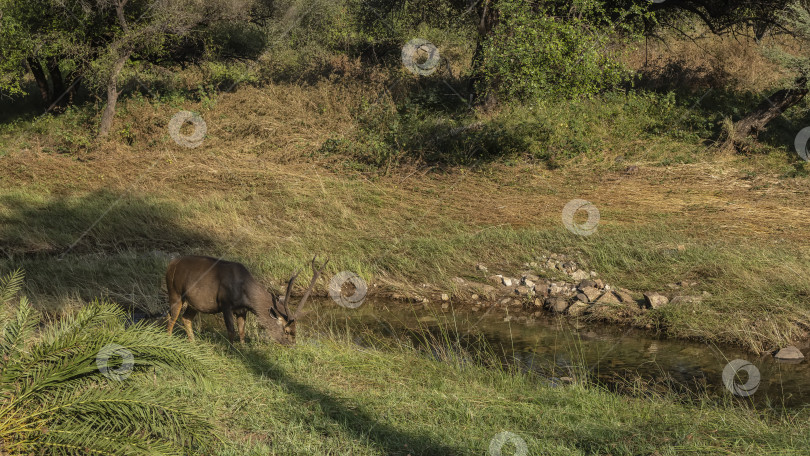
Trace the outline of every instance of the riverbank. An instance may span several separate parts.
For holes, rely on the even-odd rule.
[[[737,405],[708,405],[644,391],[639,397],[618,396],[585,382],[553,386],[531,375],[480,367],[467,362],[452,349],[434,359],[408,348],[380,342],[379,348],[362,348],[341,338],[303,339],[295,349],[253,344],[229,352],[221,339],[208,340],[220,354],[218,375],[229,380],[192,387],[181,380],[171,385],[178,391],[203,391],[188,398],[204,416],[215,416],[225,438],[215,454],[325,454],[394,455],[483,454],[494,446],[509,455],[518,442],[525,444],[529,454],[672,454],[688,451],[699,454],[802,454],[808,447],[806,420],[793,415],[782,417]]]
[[[30,293],[53,307],[103,294],[157,313],[166,306],[159,290],[166,259],[152,251],[211,254],[242,261],[268,285],[279,288],[282,281],[312,253],[331,256],[330,274],[345,270],[360,274],[376,294],[415,299],[422,296],[441,306],[443,293],[455,302],[475,306],[474,289],[461,286],[457,280],[505,289],[490,278],[497,273],[519,280],[525,271],[559,280],[562,272],[524,267],[546,252],[565,252],[586,262],[604,283],[634,291],[635,298],[648,291],[673,294],[667,284],[692,283],[689,293],[710,296],[612,320],[680,337],[737,344],[755,352],[764,352],[806,339],[809,317],[806,305],[808,255],[800,249],[801,198],[781,198],[778,191],[738,189],[731,177],[699,194],[694,188],[670,198],[671,204],[643,204],[641,200],[667,196],[669,185],[650,186],[649,182],[665,175],[673,182],[701,168],[650,168],[648,179],[626,179],[620,187],[607,183],[576,184],[569,180],[577,169],[549,172],[518,165],[518,170],[493,165],[487,172],[452,171],[424,176],[418,183],[405,184],[400,176],[373,179],[339,177],[316,165],[274,165],[271,169],[251,172],[263,184],[243,185],[232,177],[234,184],[214,188],[224,171],[199,172],[176,176],[169,167],[153,168],[147,181],[137,182],[137,165],[125,174],[115,163],[134,161],[146,166],[150,158],[133,155],[91,160],[91,166],[60,155],[22,153],[9,155],[2,161],[5,169],[25,166],[28,174],[3,190],[5,268],[23,266],[28,272]],[[587,237],[571,234],[560,221],[562,205],[573,197],[586,198],[602,209],[597,233]],[[535,184],[516,189],[508,182],[518,173],[526,173]],[[510,305],[522,307],[526,296],[515,296]],[[645,187],[644,193],[627,191],[630,186]],[[498,198],[513,200],[499,209]],[[189,177],[206,181],[188,186]],[[487,265],[488,273],[477,270],[478,263]],[[477,291],[483,303],[487,288]],[[685,194],[690,201],[672,202]],[[753,212],[752,203],[764,208]],[[572,187],[560,192],[557,185]]]
[[[2,311],[12,317],[4,329],[9,335],[24,324],[27,328],[16,342],[31,351],[12,352],[9,363],[22,386],[47,395],[24,403],[9,395],[10,423],[2,441],[5,448],[33,449],[75,447],[109,452],[156,451],[168,454],[185,452],[225,455],[303,454],[416,455],[528,454],[672,454],[688,451],[700,454],[804,454],[810,446],[807,410],[755,409],[746,397],[723,396],[719,401],[699,394],[679,394],[638,384],[624,394],[614,394],[599,386],[584,363],[559,365],[568,376],[550,378],[517,365],[506,369],[497,356],[498,347],[481,345],[473,350],[445,325],[439,332],[407,331],[425,344],[409,343],[404,334],[380,336],[357,325],[345,332],[339,319],[303,326],[295,347],[263,342],[254,323],[248,330],[251,342],[234,346],[227,342],[220,319],[206,315],[195,342],[144,321],[133,325],[117,305],[98,301],[87,305],[80,314],[44,321],[12,293],[3,293]],[[99,441],[95,424],[99,415],[111,415],[104,440]],[[33,375],[19,374],[21,365],[37,365]],[[73,383],[51,381],[54,376],[68,377]],[[79,415],[66,425],[62,417]],[[59,402],[46,402],[57,391]],[[95,388],[74,388],[78,382]],[[140,440],[132,441],[133,430]]]
[[[476,305],[471,294],[488,295],[460,285],[458,281],[500,287],[490,276],[499,274],[519,281],[526,272],[552,282],[565,278],[563,271],[528,266],[551,254],[565,255],[595,271],[604,284],[631,291],[638,302],[646,292],[702,297],[632,314],[606,313],[599,320],[644,328],[667,336],[738,345],[758,354],[807,341],[810,318],[808,299],[810,260],[802,227],[810,212],[804,203],[810,193],[806,172],[776,151],[759,155],[722,155],[705,148],[697,138],[677,139],[651,133],[636,121],[662,101],[651,98],[644,109],[613,96],[595,103],[586,129],[577,132],[601,144],[599,151],[549,163],[514,156],[466,165],[404,163],[385,169],[361,166],[351,151],[324,152],[323,146],[336,135],[357,139],[358,147],[368,138],[349,109],[369,94],[326,83],[311,87],[278,85],[262,88],[247,87],[221,95],[216,102],[185,102],[181,108],[201,111],[208,120],[207,135],[199,147],[185,148],[166,133],[166,123],[181,106],[131,99],[122,103],[121,125],[130,125],[134,140],[85,143],[87,110],[7,126],[1,131],[0,198],[2,269],[22,267],[27,271],[27,292],[46,308],[59,309],[101,295],[154,314],[166,311],[160,283],[168,253],[202,253],[244,262],[268,287],[276,288],[312,254],[330,255],[329,275],[348,270],[365,279],[372,294],[415,300],[422,297],[441,307],[443,293],[456,304]],[[563,210],[572,199],[590,201],[600,214],[593,234],[569,230],[563,220]],[[615,135],[617,127],[636,128],[641,140],[629,133]],[[576,227],[587,223],[584,210],[571,218]],[[535,116],[563,116],[553,105]],[[515,114],[506,113],[489,120],[494,124]],[[689,284],[689,290],[669,288],[680,283]],[[61,144],[71,148],[63,153],[53,148]],[[319,294],[326,295],[326,283],[320,283]],[[515,297],[513,309],[527,300]],[[254,108],[244,111],[248,99]],[[580,110],[566,114],[579,118]]]

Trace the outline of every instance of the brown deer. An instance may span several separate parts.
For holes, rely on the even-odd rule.
[[[256,315],[259,323],[273,340],[283,345],[291,345],[295,343],[296,331],[296,320],[302,315],[301,311],[310,295],[315,284],[329,260],[323,263],[320,269],[316,269],[314,256],[311,263],[313,274],[310,284],[293,314],[289,310],[290,294],[298,272],[291,277],[287,285],[283,301],[274,294],[265,290],[252,276],[244,265],[205,256],[182,256],[171,261],[166,271],[166,279],[170,308],[168,331],[170,335],[184,303],[188,304],[185,311],[180,318],[189,339],[193,341],[192,319],[199,312],[207,314],[222,313],[224,318],[230,341],[235,339],[234,316],[236,316],[240,342],[244,343],[244,328],[246,313],[250,312]]]

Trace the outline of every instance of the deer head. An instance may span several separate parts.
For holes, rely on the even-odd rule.
[[[315,284],[323,271],[329,260],[329,258],[322,264],[320,268],[316,268],[316,255],[311,262],[311,266],[313,273],[311,281],[296,309],[292,314],[289,309],[290,297],[294,282],[301,271],[296,272],[288,281],[283,301],[274,295],[273,296],[275,315],[276,321],[283,331],[281,342],[286,345],[291,345],[295,343],[296,333],[296,320],[305,314],[302,311],[313,289]]]

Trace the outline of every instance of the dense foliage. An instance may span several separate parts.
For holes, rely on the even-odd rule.
[[[340,76],[401,88],[412,87],[390,79],[405,75],[400,58],[403,44],[417,37],[436,44],[442,55],[435,74],[413,78],[421,87],[394,101],[399,105],[445,106],[455,113],[459,101],[494,100],[520,103],[589,97],[616,87],[627,89],[631,75],[622,63],[622,55],[636,43],[640,33],[655,35],[663,26],[689,35],[700,22],[713,34],[753,32],[758,39],[772,32],[789,32],[802,36],[799,10],[806,7],[806,1],[772,0],[765,2],[737,1],[671,0],[655,3],[644,0],[558,0],[544,2],[508,0],[473,2],[466,0],[238,0],[198,1],[95,0],[87,2],[0,0],[0,94],[14,97],[39,92],[46,112],[57,112],[72,104],[93,102],[89,123],[103,136],[111,132],[118,94],[140,94],[152,98],[172,94],[187,98],[189,89],[202,99],[245,82],[313,81]],[[457,152],[473,161],[478,149],[491,150],[489,138],[504,136],[485,127],[484,140],[462,146]],[[190,65],[201,70],[202,80],[196,88],[183,87],[176,70]],[[801,57],[780,56],[781,62],[790,69],[799,69]],[[384,137],[378,142],[385,157],[398,142]]]
[[[552,8],[514,0],[503,0],[498,3],[499,23],[485,44],[482,70],[486,87],[481,90],[491,90],[509,98],[532,99],[560,97],[569,98],[592,94],[625,81],[629,75],[619,62],[616,49],[615,36],[608,27],[598,27],[603,21],[605,12],[600,4],[592,2],[583,2],[581,10],[572,10],[567,16],[559,17]]]

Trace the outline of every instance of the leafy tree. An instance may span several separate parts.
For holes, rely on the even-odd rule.
[[[156,380],[142,374],[151,366],[160,366],[164,375],[171,371],[200,376],[213,365],[211,354],[200,346],[194,346],[155,327],[139,323],[126,327],[126,315],[119,306],[97,301],[86,305],[79,312],[43,326],[42,318],[24,297],[14,300],[22,285],[22,272],[16,271],[0,279],[0,454],[183,454],[183,447],[191,447],[210,438],[212,425],[164,388],[156,387]],[[117,344],[133,354],[131,376],[123,381],[106,377],[97,365],[98,355],[111,344]],[[111,357],[109,368],[121,375],[127,368],[115,366]]]
[[[782,26],[786,27],[790,32],[800,43],[805,50],[810,41],[810,2],[806,1],[795,1],[779,14]],[[779,46],[766,48],[765,53],[770,57],[788,69],[794,72],[800,77],[806,78],[810,79],[810,55],[804,54],[796,55],[789,52]]]
[[[54,91],[64,91],[64,85],[61,73],[56,71],[58,60],[53,54],[53,48],[57,41],[53,36],[49,36],[50,26],[56,18],[46,10],[42,10],[42,4],[36,0],[29,3],[13,0],[1,0],[0,5],[0,62],[0,90],[12,94],[21,93],[21,84],[24,74],[21,70],[23,64],[34,76],[45,103],[50,104],[55,100]],[[32,26],[39,28],[42,33],[32,33]],[[52,80],[50,84],[47,75],[52,74]]]
[[[376,41],[393,41],[398,42],[412,38],[409,34],[421,24],[443,29],[457,28],[460,24],[465,24],[471,28],[475,21],[474,15],[468,13],[479,0],[347,0],[345,4],[355,19],[358,30],[372,37]]]
[[[5,93],[16,94],[21,92],[21,80],[23,75],[20,66],[21,62],[25,59],[24,47],[19,44],[24,40],[23,26],[15,15],[9,12],[9,8],[10,0],[0,0],[0,93],[7,92]],[[11,45],[11,43],[17,43],[17,45]]]
[[[720,35],[731,33],[744,34],[749,31],[753,31],[756,39],[760,41],[770,30],[777,29],[784,30],[781,14],[792,0],[667,0],[662,2],[650,3],[649,10],[658,16],[659,22],[662,26],[676,28],[680,26],[678,19],[682,19],[686,16],[696,18],[706,25],[713,34]],[[648,0],[630,0],[635,3]],[[621,0],[616,3],[626,3],[628,0]]]
[[[69,72],[72,80],[81,76],[88,86],[105,92],[106,104],[101,117],[99,136],[105,136],[110,132],[119,95],[122,73],[128,63],[141,60],[158,64],[176,62],[195,50],[189,50],[187,46],[198,49],[206,43],[205,33],[223,24],[247,22],[253,4],[253,0],[90,0],[81,2],[58,0],[1,0],[3,22],[12,25],[7,32],[0,32],[1,45],[14,63],[23,55],[45,98],[50,100],[64,92],[63,71]],[[14,71],[12,62],[1,67],[6,82],[0,88],[10,91],[19,89],[19,78]],[[51,84],[47,83],[46,73],[50,76]]]
[[[677,30],[682,33],[681,24],[696,20],[703,24],[715,35],[747,35],[753,31],[753,37],[759,42],[769,33],[790,34],[806,44],[810,36],[808,29],[808,2],[804,0],[666,0],[666,1],[647,4],[654,20],[646,23]],[[791,56],[783,52],[779,54],[765,47],[764,50],[794,72],[794,79],[785,87],[770,94],[747,115],[733,124],[724,143],[723,148],[736,147],[748,137],[764,130],[769,123],[791,107],[803,100],[809,89],[808,60],[802,56]],[[648,0],[606,0],[607,4],[617,6],[643,3]]]
[[[576,97],[592,94],[625,80],[629,74],[620,64],[611,41],[617,38],[619,29],[614,27],[601,2],[590,0],[579,0],[563,5],[515,0],[483,1],[479,13],[479,42],[474,56],[471,88],[475,94],[488,93],[510,98],[533,99],[541,97]]]

